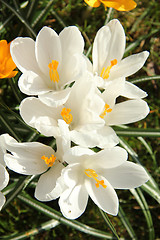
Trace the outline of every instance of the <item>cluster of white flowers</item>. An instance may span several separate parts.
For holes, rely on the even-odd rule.
[[[127,161],[127,151],[117,145],[120,141],[111,126],[132,123],[145,118],[149,112],[148,104],[141,98],[147,97],[146,93],[125,79],[139,70],[144,64],[149,54],[147,51],[122,59],[125,49],[125,35],[122,25],[115,18],[97,32],[93,45],[92,62],[84,55],[84,39],[76,26],[66,27],[59,35],[49,27],[43,27],[37,37],[35,42],[30,38],[19,37],[11,42],[11,53],[13,60],[22,73],[19,82],[19,87],[22,92],[31,96],[24,99],[20,105],[20,114],[26,123],[44,135],[56,138],[56,152],[50,147],[38,142],[31,142],[19,143],[7,134],[1,135],[1,159],[5,160],[0,165],[0,185],[2,190],[7,184],[9,179],[5,166],[18,173],[26,175],[34,175],[41,174],[37,183],[34,196],[41,201],[49,201],[58,198],[61,211],[66,218],[73,219],[78,218],[85,210],[89,196],[100,209],[115,216],[118,212],[118,198],[114,189],[128,189],[137,187],[146,182],[149,178],[143,167],[137,164]],[[116,103],[119,96],[127,97],[126,101]],[[5,198],[1,193],[0,198],[0,207],[4,204]],[[92,150],[95,146],[101,150],[96,153]],[[71,142],[75,144],[71,148]]]

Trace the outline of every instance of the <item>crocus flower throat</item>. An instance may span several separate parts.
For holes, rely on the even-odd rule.
[[[40,158],[45,161],[45,163],[49,166],[47,167],[52,167],[54,162],[55,162],[56,158],[53,154],[52,154],[50,158],[49,158],[44,155]]]
[[[108,104],[105,104],[105,109],[104,110],[100,115],[101,118],[104,118],[107,112],[108,113],[112,111],[112,110]]]
[[[49,68],[49,73],[51,81],[55,82],[59,82],[59,75],[57,70],[59,62],[58,64],[58,61],[54,60],[52,60],[51,64],[50,62],[48,66]]]
[[[104,79],[108,79],[109,77],[110,71],[113,66],[117,64],[117,59],[113,59],[115,60],[112,60],[110,66],[108,66],[105,70],[105,67],[103,67],[101,72],[100,77],[102,77]]]
[[[71,110],[70,108],[66,108],[64,107],[61,112],[61,116],[62,116],[64,121],[68,124],[70,124],[72,122],[73,118],[73,117],[71,113],[70,114]]]
[[[104,188],[108,187],[104,184],[104,180],[101,180],[101,181],[97,179],[98,175],[93,169],[85,169],[85,173],[89,178],[93,178],[96,182],[96,184],[95,184],[98,189],[100,184],[103,188]]]

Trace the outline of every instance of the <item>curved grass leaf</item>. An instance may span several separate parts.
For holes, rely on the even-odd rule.
[[[156,80],[160,80],[160,75],[154,75],[156,76],[151,76],[136,78],[131,80],[130,82],[132,83],[136,83],[148,81]]]
[[[56,220],[51,220],[49,221],[48,221],[35,228],[34,228],[22,233],[9,235],[10,236],[1,237],[2,240],[17,240],[28,239],[28,238],[45,231],[47,231],[53,228],[54,228],[60,224],[60,222]]]
[[[141,137],[160,137],[160,129],[146,129],[130,128],[123,128],[123,129],[118,127],[114,127],[115,132],[116,130],[117,135],[122,136],[126,136]]]
[[[6,203],[4,204],[3,209],[6,208],[11,201],[24,189],[25,189],[28,184],[33,180],[34,176],[21,176],[19,180],[16,184],[12,191],[10,192],[9,193],[7,197]]]
[[[138,239],[135,232],[132,227],[125,213],[120,205],[119,206],[119,211],[118,215],[120,219],[127,231],[132,240],[138,240]]]
[[[43,213],[43,214],[52,218],[59,221],[61,223],[71,227],[80,231],[84,233],[89,234],[96,237],[108,239],[116,239],[111,234],[103,232],[103,231],[90,227],[75,220],[70,220],[63,217],[62,214],[46,205],[43,203],[31,198],[28,194],[24,193],[20,193],[22,194],[18,195],[18,199],[19,199],[24,202],[28,205],[35,209],[39,210],[38,211]]]
[[[131,192],[132,193],[139,204],[142,210],[145,217],[148,228],[148,234],[149,240],[154,240],[155,238],[154,228],[152,218],[148,205],[142,192],[139,188],[135,189],[132,189],[130,190]]]
[[[107,213],[106,213],[102,210],[99,208],[99,210],[105,222],[112,232],[116,238],[118,240],[119,240],[119,237],[115,229],[108,216]]]

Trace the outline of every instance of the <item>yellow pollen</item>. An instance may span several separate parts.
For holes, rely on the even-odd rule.
[[[105,104],[105,109],[104,110],[100,115],[101,118],[104,118],[107,112],[108,113],[112,111],[112,110],[108,104]]]
[[[48,66],[49,68],[49,73],[51,81],[55,82],[59,82],[59,75],[57,69],[59,63],[57,62],[59,61],[53,60],[52,60],[51,64],[50,62]]]
[[[47,167],[52,167],[54,162],[55,162],[56,158],[53,154],[52,154],[50,158],[47,157],[46,158],[44,154],[41,158],[41,159],[45,161],[45,163],[49,166]]]
[[[70,114],[71,110],[70,108],[66,108],[64,107],[61,112],[61,116],[62,116],[64,121],[68,124],[70,124],[72,122],[73,118],[73,117],[71,113]]]
[[[104,188],[108,187],[104,184],[104,180],[101,180],[101,181],[97,179],[98,175],[93,169],[85,169],[85,173],[89,178],[93,178],[96,182],[95,184],[98,189],[99,185],[100,185]]]
[[[110,71],[113,66],[117,64],[117,59],[115,59],[111,61],[111,65],[109,66],[105,69],[105,68],[104,66],[101,72],[100,77],[102,77],[104,79],[108,79],[109,77]]]

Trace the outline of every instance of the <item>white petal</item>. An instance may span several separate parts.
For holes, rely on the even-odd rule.
[[[57,117],[59,110],[56,109],[58,108],[52,108],[42,103],[38,98],[30,97],[25,99],[21,102],[19,109],[20,109],[20,114],[26,123],[32,127],[35,127],[36,123],[37,120],[41,117],[52,119],[53,128],[55,126],[57,126]],[[45,122],[44,123],[45,125]]]
[[[59,91],[52,91],[39,95],[39,99],[45,104],[51,107],[55,107],[55,108],[60,106],[64,104],[67,100],[69,97],[71,90],[71,88],[67,88]]]
[[[118,63],[122,58],[124,53],[125,47],[126,38],[125,37],[125,33],[123,28],[121,24],[117,19],[114,19],[110,21],[106,26],[110,28],[111,34],[110,42],[109,53],[107,59],[108,61],[112,61],[112,60],[117,59]],[[109,63],[109,65],[107,62],[106,66],[110,65],[110,62]]]
[[[125,85],[123,90],[121,94],[123,96],[127,98],[143,98],[147,96],[147,93],[145,92],[135,85],[129,82],[125,81]]]
[[[74,164],[70,164],[62,170],[62,174],[61,174],[67,187],[71,188],[83,182],[83,175],[81,173],[81,165],[78,163],[72,163]]]
[[[60,119],[59,118],[58,123],[60,134],[60,136],[56,138],[56,142],[57,148],[56,156],[61,159],[62,163],[64,160],[64,154],[70,149],[71,145],[70,135],[69,132],[69,128],[68,124],[64,121]]]
[[[107,147],[108,148],[115,146],[119,141],[117,136],[113,130],[113,129],[110,128],[106,126],[103,127],[95,131],[88,131],[84,132],[76,131],[74,130],[70,132],[71,140],[77,144],[83,147],[89,147],[91,148],[97,146],[101,148]]]
[[[85,72],[77,82],[73,85],[71,93],[66,103],[67,107],[72,109],[71,110],[73,115],[73,121],[72,125],[74,125],[74,129],[76,128],[81,129],[85,130],[83,131],[96,129],[104,125],[104,121],[99,117],[99,108],[103,107],[104,102],[98,94],[96,94],[97,89],[95,85],[94,83],[93,85],[93,76],[90,72]]]
[[[86,72],[87,67],[86,62],[82,54],[75,53],[75,54],[65,56],[63,59],[61,68],[59,73],[60,79],[60,80],[58,83],[61,88],[61,89],[65,87],[66,84],[69,84],[73,82],[78,80],[82,75],[85,71]]]
[[[124,163],[127,159],[128,155],[126,150],[122,148],[117,146],[109,149],[105,149],[100,151],[92,156],[88,156],[87,164],[89,165],[89,168],[102,169],[109,169],[114,168]]]
[[[97,176],[98,180],[104,180],[104,184],[108,187],[104,188],[101,185],[97,188],[95,184],[96,183],[94,179],[92,178],[87,177],[85,180],[85,185],[88,193],[91,198],[96,205],[104,211],[112,215],[117,215],[119,203],[117,195],[115,191],[108,181],[103,177],[99,175]]]
[[[132,123],[137,121],[141,120],[147,116],[149,112],[149,108],[146,102],[142,100],[138,100],[129,100],[115,105],[111,112],[106,116],[105,115],[105,120],[107,125],[115,125]]]
[[[78,146],[77,146],[70,148],[66,153],[65,151],[64,157],[64,161],[65,161],[70,164],[75,163],[83,163],[85,159],[86,159],[90,156],[87,155],[91,155],[95,154],[95,152],[87,148],[83,148]]]
[[[87,69],[89,72],[93,72],[93,67],[91,62],[88,57],[87,58],[84,54],[83,56],[86,62],[87,68]]]
[[[10,134],[3,134],[1,135],[0,136],[0,165],[1,163],[4,167],[6,165],[4,161],[4,155],[6,152],[5,139],[10,138],[8,139],[12,138],[8,135]]]
[[[19,37],[17,38],[11,42],[11,53],[13,60],[18,68],[19,68],[21,72],[30,71],[32,71],[36,73],[40,73],[40,70],[37,63],[35,56],[35,43],[33,39],[27,37],[25,38]]]
[[[124,92],[125,82],[125,78],[119,78],[112,81],[104,81],[104,85],[105,91],[100,95],[104,101],[106,105],[107,103],[111,109],[115,104],[116,98],[121,95],[123,95],[120,93]],[[102,113],[101,111],[100,115]],[[103,109],[104,111],[104,108]]]
[[[139,165],[131,162],[126,162],[122,164],[122,165],[112,169],[106,169],[103,173],[103,174],[111,184],[114,187],[112,188],[123,189],[129,189],[138,187],[145,183],[145,182],[149,180],[149,176],[148,175],[142,166]]]
[[[111,72],[110,73],[110,80],[113,79],[120,77],[127,77],[135,73],[140,69],[142,68],[145,62],[149,55],[149,52],[145,51],[140,53],[132,55],[124,59],[112,68]]]
[[[95,145],[101,148],[109,148],[113,147],[119,143],[119,139],[114,131],[111,127],[105,126],[97,130],[96,131],[95,137],[97,138],[96,141],[97,141],[97,145]]]
[[[1,190],[6,187],[9,181],[9,175],[7,171],[3,165],[1,163],[0,166],[0,190]]]
[[[50,117],[47,117],[43,116],[45,117],[40,117],[36,120],[35,127],[39,132],[46,136],[51,137],[55,137],[55,138],[60,136],[59,126],[58,128],[57,123],[58,122],[54,119]]]
[[[93,45],[92,57],[93,65],[93,70],[94,74],[95,72],[100,73],[104,64],[106,63],[108,55],[110,45],[111,33],[109,27],[105,26],[101,27],[103,28],[100,28],[96,35]]]
[[[0,212],[2,208],[6,201],[6,199],[4,195],[2,195],[4,194],[0,192]]]
[[[31,71],[27,71],[23,73],[19,79],[19,80],[18,84],[21,91],[22,92],[28,95],[36,95],[45,93],[49,91],[50,89],[42,78],[38,75]]]
[[[73,26],[72,26],[64,28],[60,33],[59,36],[61,42],[62,52],[65,58],[65,54],[70,55],[68,54],[73,55],[74,53],[78,53],[82,54],[84,49],[84,41],[80,31],[79,31],[77,27]]]
[[[86,190],[84,185],[76,185],[76,186],[72,188],[68,188],[68,189],[64,191],[60,197],[59,201],[59,205],[62,213],[66,218],[71,219],[75,219],[79,217],[85,210],[87,205],[88,199],[88,194]]]
[[[35,196],[38,200],[43,201],[50,201],[55,199],[59,197],[61,193],[63,188],[62,187],[57,181],[61,174],[61,170],[65,167],[62,164],[58,163],[56,163],[45,173],[41,175],[38,181],[35,191]]]
[[[57,34],[54,30],[50,28],[45,26],[40,31],[38,35],[37,34],[35,49],[36,47],[36,58],[39,66],[41,70],[45,75],[49,77],[49,70],[48,65],[54,60],[58,61],[60,64],[61,60],[61,48],[59,36]]]
[[[14,144],[9,143],[7,146],[7,150],[12,153],[10,154],[5,154],[5,160],[7,167],[16,172],[19,173],[27,175],[33,175],[40,174],[44,172],[48,169],[48,165],[45,162],[41,157],[45,155],[46,157],[50,158],[53,153],[54,156],[54,150],[50,147],[45,145],[38,142],[27,142],[25,143],[12,143]]]

